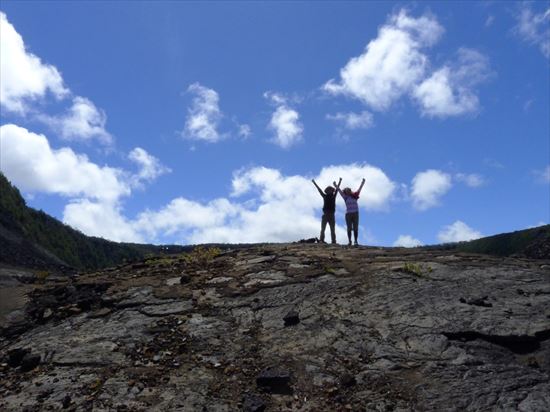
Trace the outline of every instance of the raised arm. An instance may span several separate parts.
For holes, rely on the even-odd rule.
[[[356,195],[359,195],[364,185],[365,181],[365,179],[363,178],[359,188],[356,193],[358,194]]]
[[[334,185],[336,190],[335,195],[336,197],[336,195],[340,190],[340,185],[342,181],[342,177],[341,179],[340,177],[338,183]],[[335,183],[334,181],[333,183]]]
[[[323,195],[324,197],[324,194],[320,187],[318,185],[315,181],[314,179],[311,180],[312,182],[318,190],[322,197]]]
[[[333,185],[335,188],[337,193],[341,193],[340,194],[343,198],[344,196],[343,192],[339,189],[342,179],[343,178],[339,178],[339,180],[338,185],[334,180]]]

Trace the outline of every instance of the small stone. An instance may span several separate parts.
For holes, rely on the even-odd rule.
[[[29,349],[19,348],[15,348],[17,349],[13,349],[8,352],[8,365],[11,367],[16,367],[20,365],[25,355],[27,355],[30,351]]]
[[[111,309],[104,307],[93,312],[89,315],[91,319],[92,318],[98,318],[106,316],[111,313]]]
[[[266,403],[259,395],[253,394],[246,394],[243,399],[242,408],[244,412],[261,412],[265,411],[266,407]]]
[[[293,390],[290,385],[290,381],[291,375],[289,371],[274,368],[270,368],[262,371],[257,375],[256,380],[256,384],[267,392],[269,393],[287,395],[293,395]]]
[[[297,325],[300,321],[299,314],[295,311],[290,311],[283,318],[285,327]]]
[[[42,318],[45,320],[47,320],[52,317],[53,313],[53,312],[50,308],[46,308],[44,311]]]
[[[341,386],[347,388],[353,386],[357,383],[355,378],[353,375],[349,374],[345,374],[341,376],[340,381]]]
[[[70,406],[71,402],[71,397],[68,395],[67,395],[63,398],[62,403],[62,405],[63,409],[67,409]]]
[[[40,364],[41,356],[39,355],[33,355],[29,353],[27,353],[23,358],[21,362],[21,371],[26,372],[31,370],[35,368]]]

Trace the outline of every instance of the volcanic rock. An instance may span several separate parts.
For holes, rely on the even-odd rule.
[[[318,244],[255,245],[226,251],[197,266],[176,255],[63,278],[49,277],[40,284],[24,283],[24,299],[16,299],[0,323],[0,410],[119,410],[308,411],[383,410],[462,411],[495,410],[550,411],[550,261],[518,257],[500,258],[451,250],[329,246]],[[183,272],[190,277],[186,284],[179,281]]]

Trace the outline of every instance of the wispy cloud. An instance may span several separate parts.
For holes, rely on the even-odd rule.
[[[530,2],[522,2],[516,17],[517,23],[513,31],[523,40],[533,45],[538,46],[541,52],[546,58],[550,58],[550,8],[547,2],[540,2],[545,5],[545,9],[538,13],[533,10]]]
[[[533,173],[537,182],[545,184],[550,182],[550,164],[543,169],[539,170],[534,170]]]
[[[245,139],[249,138],[252,134],[252,130],[249,124],[241,124],[239,125],[238,126],[238,134],[241,138]]]
[[[472,174],[457,173],[455,176],[455,179],[460,182],[464,183],[468,186],[472,188],[478,188],[485,185],[486,184],[486,180],[482,175],[474,173]]]
[[[373,126],[373,117],[371,113],[367,111],[363,111],[359,113],[350,112],[346,113],[327,114],[326,117],[329,120],[335,121],[343,125],[345,128],[353,130],[358,129],[367,129]]]

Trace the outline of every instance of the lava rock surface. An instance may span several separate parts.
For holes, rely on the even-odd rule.
[[[176,255],[50,281],[25,285],[25,299],[9,314],[2,316],[0,332],[0,411],[55,410],[109,411],[114,410],[155,411],[177,410],[244,411],[460,411],[497,410],[550,411],[550,261],[519,258],[501,258],[437,250],[363,247],[353,248],[305,243],[257,246],[227,251],[199,263]]]

